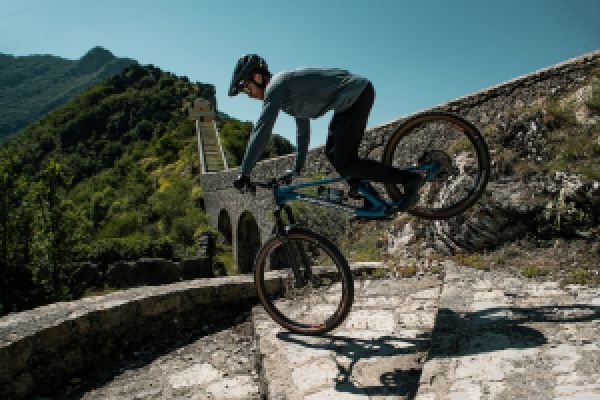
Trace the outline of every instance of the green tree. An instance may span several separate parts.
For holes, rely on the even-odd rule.
[[[270,143],[272,144],[275,157],[276,156],[289,154],[295,151],[295,147],[285,138],[275,133],[272,138]]]
[[[34,187],[39,206],[38,213],[38,223],[35,230],[34,241],[36,249],[36,259],[41,279],[49,278],[54,295],[59,298],[61,294],[61,282],[64,278],[62,270],[66,262],[70,257],[76,244],[83,239],[90,224],[73,202],[65,199],[65,193],[70,181],[66,176],[61,165],[52,158],[39,175],[40,180]]]
[[[18,304],[28,304],[27,297],[33,283],[31,273],[27,266],[31,260],[31,253],[33,229],[33,218],[30,197],[30,189],[31,183],[22,176],[18,177],[15,173],[12,162],[7,158],[0,162],[0,300],[2,304],[2,314],[19,309]]]
[[[172,224],[175,218],[179,216],[185,215],[187,208],[193,206],[189,201],[192,188],[192,183],[184,180],[176,180],[170,184],[161,191],[157,192],[150,197],[149,201],[152,207],[152,210],[156,217],[164,222],[164,231],[168,234],[171,230]]]
[[[240,165],[243,159],[248,141],[253,128],[252,123],[239,121],[231,119],[224,121],[220,129],[220,132],[223,139],[223,145],[228,156],[228,161],[235,166]],[[260,159],[266,159],[291,153],[296,149],[287,139],[277,134],[273,134]]]
[[[9,222],[10,218],[9,213],[11,209],[10,205],[11,201],[11,196],[14,189],[14,176],[11,170],[9,163],[4,160],[0,160],[0,297],[2,308],[1,313],[10,308],[10,298],[8,288],[9,270],[8,256],[10,231]]]

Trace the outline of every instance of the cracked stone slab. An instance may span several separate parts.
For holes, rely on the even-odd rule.
[[[429,353],[421,375],[416,400],[475,399],[487,400],[520,398],[535,399],[600,399],[600,289],[573,285],[563,288],[553,282],[538,282],[517,278],[498,272],[488,272],[448,265],[438,305],[438,310]]]
[[[355,280],[355,300],[349,316],[340,327],[324,337],[314,337],[292,334],[277,325],[260,306],[253,309],[254,332],[260,361],[260,371],[264,394],[270,399],[397,399],[412,398],[416,392],[422,364],[429,344],[429,339],[435,318],[437,301],[441,285],[441,280],[431,277],[397,280]]]
[[[108,373],[103,377],[87,377],[72,380],[70,385],[52,397],[53,400],[82,399],[86,400],[103,399],[186,399],[209,400],[243,400],[260,399],[258,375],[255,368],[255,353],[251,322],[245,321],[232,326],[208,328],[205,334],[183,345],[170,349],[163,354],[141,354],[137,359],[128,361]]]

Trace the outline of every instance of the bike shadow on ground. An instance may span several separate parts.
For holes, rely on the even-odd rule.
[[[446,308],[440,308],[437,313],[432,335],[434,339],[429,350],[428,359],[447,357],[468,356],[508,349],[524,349],[542,346],[548,343],[547,339],[542,331],[527,325],[531,324],[542,329],[537,323],[562,324],[588,322],[600,319],[600,306],[584,304],[572,305],[521,307],[494,307],[467,313],[458,313]]]
[[[288,332],[281,332],[276,335],[280,340],[307,348],[333,352],[338,371],[335,386],[335,391],[372,396],[402,396],[413,399],[417,392],[423,362],[437,358],[460,357],[511,349],[527,349],[546,345],[548,341],[542,330],[526,325],[536,323],[546,323],[553,324],[589,322],[600,319],[600,306],[578,304],[574,305],[527,307],[494,307],[474,312],[458,313],[446,308],[439,308],[431,335],[423,334],[416,337],[404,337],[400,335],[384,335],[370,339],[363,339],[333,334],[324,335],[318,339]],[[406,365],[394,365],[379,375],[379,385],[362,385],[356,382],[361,379],[357,374],[369,374],[367,368],[378,364],[365,362],[371,359],[406,355]],[[355,372],[356,365],[361,365],[362,371]]]
[[[416,392],[420,375],[420,368],[393,368],[382,373],[379,379],[381,385],[356,385],[355,366],[371,359],[398,356],[408,356],[420,353],[424,355],[428,348],[430,340],[429,335],[425,334],[415,338],[392,335],[384,335],[369,339],[362,339],[346,336],[332,334],[314,338],[288,332],[281,332],[276,335],[282,341],[296,344],[310,349],[327,351],[335,354],[333,359],[337,367],[337,376],[335,382],[335,391],[373,396],[394,395],[409,396]],[[418,365],[412,361],[411,365]]]

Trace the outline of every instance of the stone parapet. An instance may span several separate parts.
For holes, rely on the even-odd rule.
[[[225,317],[231,317],[248,309],[257,302],[254,285],[251,276],[237,276],[224,278],[202,279],[165,285],[136,288],[76,301],[56,303],[20,313],[10,314],[0,319],[0,399],[21,399],[37,394],[49,393],[67,382],[72,376],[99,371],[140,348],[154,344],[158,346],[171,341],[185,333],[194,331]],[[274,276],[268,286],[279,290],[280,280]]]
[[[135,261],[120,260],[110,264],[106,264],[87,262],[80,263],[70,279],[69,284],[72,298],[77,299],[81,297],[88,288],[100,289],[107,285],[112,288],[130,288],[145,285],[158,285],[174,283],[180,281],[201,278],[214,278],[213,263],[213,254],[206,254],[206,249],[202,256],[189,257],[177,262],[161,258],[142,258]]]

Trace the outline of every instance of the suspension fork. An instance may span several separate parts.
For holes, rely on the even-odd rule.
[[[302,265],[304,268],[304,279],[310,281],[312,280],[313,276],[311,265],[312,265],[311,259],[304,248],[298,243],[296,243],[296,249],[302,261]],[[296,221],[293,215],[292,210],[290,206],[286,204],[284,207],[284,210],[287,216],[289,222],[291,226],[296,225]]]
[[[275,226],[274,228],[275,232],[274,232],[276,236],[280,236],[284,237],[288,235],[287,234],[286,226],[282,218],[281,211],[282,213],[282,208],[278,207],[277,207],[274,212]]]
[[[277,207],[274,212],[275,224],[275,234],[278,236],[287,236],[288,230],[290,227],[295,225],[296,223],[295,217],[294,217],[290,206],[286,204],[281,207]],[[282,217],[282,210],[287,218],[289,223],[285,224]]]
[[[287,238],[288,228],[296,224],[295,218],[289,205],[285,205],[281,208],[278,207],[275,211],[276,234],[282,238],[284,243],[285,253],[288,264],[290,265],[294,275],[296,287],[304,287],[307,281],[311,281],[313,276],[311,267],[310,258],[300,243],[296,243],[291,241]],[[287,217],[289,224],[286,226],[283,221],[281,213],[283,211]],[[297,260],[301,260],[300,266]]]

